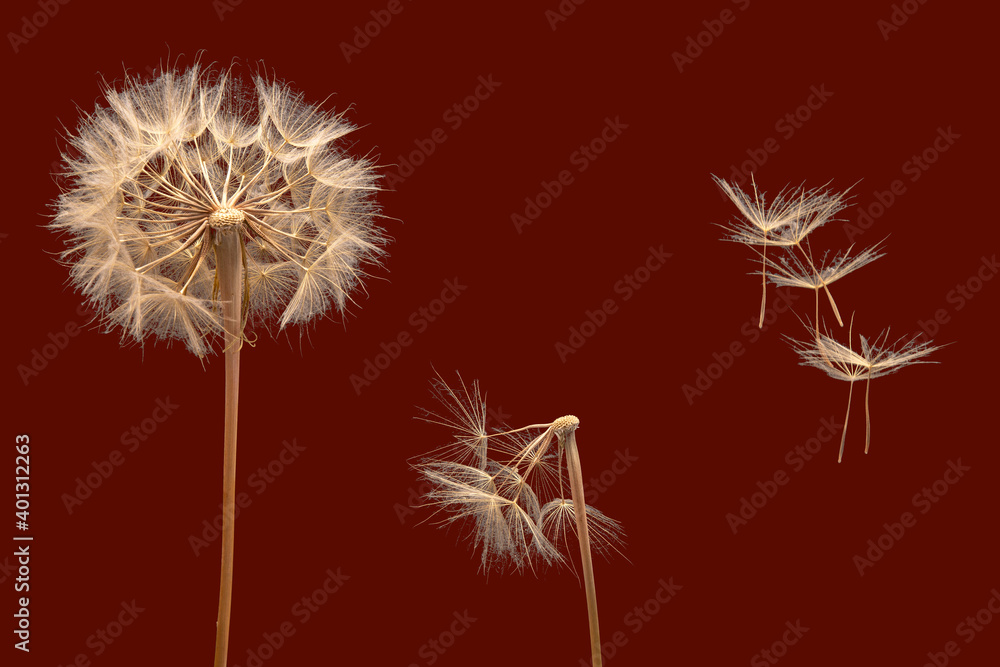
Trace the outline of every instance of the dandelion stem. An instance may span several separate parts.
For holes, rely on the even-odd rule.
[[[767,233],[765,229],[765,244],[763,245],[762,260],[762,299],[758,327],[762,329],[765,315],[766,295],[766,281],[767,277],[766,270],[766,247],[767,249],[766,236]]]
[[[587,602],[592,653],[592,667],[602,667],[602,660],[596,592],[586,514],[586,508],[581,465],[575,437],[575,427],[556,432],[566,452],[567,465],[581,554],[582,565]]]
[[[871,367],[869,370],[866,386],[865,406],[866,414],[866,442],[865,453],[867,454],[869,450],[870,440],[870,423],[869,400],[870,389],[871,371]]]
[[[852,397],[854,380],[852,379],[850,383],[849,395],[847,409],[844,422],[841,445],[838,456],[838,464],[842,461],[845,443],[850,410],[851,400]]]
[[[820,340],[820,336],[818,328],[819,320],[819,289],[818,287],[814,289],[815,295],[815,311],[814,330],[816,339],[818,345]]]
[[[225,667],[227,662],[228,642],[232,594],[235,514],[236,458],[239,374],[239,356],[242,339],[241,291],[242,287],[242,261],[239,231],[214,231],[219,242],[216,246],[217,273],[225,330],[225,374],[224,481],[223,498],[222,561],[220,592],[214,667]]]
[[[841,316],[827,284],[823,278],[821,273],[816,267],[811,255],[811,249],[807,251],[803,249],[801,243],[795,243],[806,258],[816,277],[818,282],[820,283],[828,298],[835,316],[838,322],[839,326],[843,327],[843,322]],[[806,239],[807,250],[808,248],[808,239]]]
[[[842,319],[832,295],[828,287],[824,281],[823,288],[826,293],[832,308],[834,314],[839,324],[842,328],[843,324]]]

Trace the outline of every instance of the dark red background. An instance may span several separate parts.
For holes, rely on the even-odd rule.
[[[173,58],[262,62],[312,99],[352,111],[357,153],[372,151],[391,166],[440,126],[448,137],[405,182],[380,196],[394,243],[346,323],[325,320],[307,334],[266,335],[244,351],[238,479],[254,500],[238,520],[231,664],[239,664],[286,620],[297,629],[265,665],[331,664],[430,665],[424,646],[466,610],[475,620],[434,665],[577,664],[589,654],[583,591],[569,573],[482,576],[464,543],[404,512],[416,483],[406,461],[450,439],[446,431],[414,420],[434,368],[479,380],[513,425],[576,414],[585,475],[610,470],[618,450],[639,458],[595,503],[628,531],[627,558],[596,565],[603,638],[625,637],[608,665],[744,665],[783,636],[786,621],[810,628],[780,661],[784,665],[922,665],[951,640],[961,649],[950,665],[997,665],[1000,617],[966,643],[955,628],[983,608],[1000,581],[997,554],[996,281],[987,282],[961,309],[947,295],[997,252],[994,15],[970,3],[926,2],[886,41],[876,23],[894,13],[890,3],[711,2],[656,9],[652,3],[585,2],[553,31],[544,13],[558,3],[410,3],[348,64],[339,47],[387,3],[264,3],[246,0],[220,16],[211,2],[64,4],[16,53],[7,36],[4,158],[7,189],[0,241],[6,304],[4,436],[11,479],[14,435],[31,435],[31,654],[3,647],[4,664],[68,665],[82,652],[99,666],[208,664],[213,648],[218,582],[218,541],[196,557],[187,542],[221,502],[222,358],[202,365],[181,347],[120,348],[118,337],[86,328],[25,385],[17,369],[69,322],[86,323],[55,254],[62,244],[43,226],[59,188],[49,175],[61,144],[56,134],[99,100],[99,82]],[[872,383],[873,450],[864,456],[864,409],[856,399],[843,464],[836,464],[836,440],[795,473],[784,454],[816,434],[822,418],[842,420],[848,386],[799,365],[779,334],[801,334],[796,318],[786,313],[690,406],[681,389],[728,348],[758,311],[759,289],[748,249],[718,240],[735,210],[711,184],[774,137],[780,147],[756,171],[757,184],[772,194],[788,183],[856,188],[851,222],[898,178],[907,189],[857,241],[863,247],[888,235],[887,256],[834,286],[839,305],[863,334],[916,332],[942,308],[940,362]],[[166,397],[181,406],[71,515],[61,499]],[[348,380],[402,331],[415,332],[407,318],[455,278],[468,289],[358,396]],[[725,518],[779,469],[791,479],[735,536]],[[564,364],[554,348],[608,297],[619,310]],[[565,168],[574,182],[520,234],[510,219]],[[853,560],[908,510],[917,523],[860,577]],[[660,245],[674,256],[627,302],[613,286]],[[306,624],[292,614],[293,604],[322,585],[328,567],[351,577]],[[502,85],[456,130],[441,115],[489,75]],[[910,501],[957,460],[971,468],[925,516]],[[145,611],[98,657],[86,641],[132,600]],[[293,438],[306,449],[258,496],[247,480]],[[914,183],[902,166],[949,127],[961,137]],[[628,126],[582,174],[569,155],[598,135],[608,117]],[[680,73],[671,54],[686,49],[727,8],[736,18]],[[789,139],[774,124],[808,100],[813,85],[833,94]],[[683,588],[637,631],[626,617],[671,579]],[[20,32],[39,5],[17,0],[4,8],[3,32]],[[3,634],[11,644],[15,595],[10,573],[2,575]],[[837,250],[851,244],[840,224],[816,232],[813,242]],[[810,314],[811,294],[801,293],[795,310]]]

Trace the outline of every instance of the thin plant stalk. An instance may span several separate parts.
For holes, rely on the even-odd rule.
[[[870,422],[869,401],[871,374],[871,370],[869,367],[869,371],[866,384],[865,408],[866,412],[866,441],[865,454],[867,454],[869,450],[870,440]]]
[[[570,427],[556,430],[559,441],[565,450],[575,518],[577,526],[587,603],[592,654],[592,667],[602,667],[602,660],[596,591],[586,513],[586,508],[581,465],[575,437],[577,422]]]
[[[225,407],[222,553],[221,578],[214,667],[226,667],[231,609],[233,577],[236,479],[237,431],[239,376],[239,358],[242,339],[242,246],[237,229],[222,229],[215,232],[219,298],[222,303],[225,332]]]
[[[767,246],[766,239],[766,230],[765,232],[765,244],[763,245],[762,258],[762,299],[758,327],[762,328],[764,323],[766,299],[766,284],[767,280],[766,265],[766,250]]]
[[[844,422],[841,445],[838,456],[838,463],[842,462],[842,458],[846,440],[846,436],[849,417],[851,401],[852,397],[854,380],[852,379],[850,383],[849,395],[847,409]]]
[[[815,336],[818,344],[820,340],[819,323],[819,289],[818,287],[814,289],[815,295],[815,309],[814,330]]]
[[[803,249],[801,243],[797,242],[795,245],[802,253],[808,262],[813,271],[816,276],[827,296],[834,314],[840,326],[844,326],[841,316],[831,293],[825,281],[823,280],[822,275],[815,265],[811,256],[811,249],[807,253],[808,245],[808,239],[806,239],[807,249]]]

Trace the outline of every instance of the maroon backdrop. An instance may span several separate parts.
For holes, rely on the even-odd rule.
[[[624,524],[628,557],[595,565],[608,665],[995,665],[1000,651],[1000,569],[997,564],[996,338],[996,169],[994,13],[980,7],[939,2],[699,2],[663,9],[644,2],[420,3],[104,2],[13,0],[4,8],[7,196],[0,237],[7,314],[4,329],[7,548],[0,560],[4,665],[207,665],[213,648],[220,547],[209,528],[221,501],[223,363],[217,356],[204,366],[179,346],[126,347],[91,325],[55,256],[62,243],[44,227],[59,186],[50,175],[62,144],[57,134],[100,100],[99,83],[170,59],[261,62],[314,100],[350,112],[357,152],[377,154],[392,189],[380,195],[393,245],[348,318],[261,340],[244,350],[238,480],[245,502],[238,519],[231,665],[320,664],[429,665],[589,664],[584,594],[571,573],[483,576],[466,545],[409,509],[418,486],[406,460],[449,440],[447,431],[415,420],[434,369],[481,381],[494,408],[516,426],[576,413],[584,471],[596,506]],[[855,205],[813,237],[814,246],[839,250],[886,240],[887,255],[832,288],[856,335],[934,333],[939,364],[915,367],[871,384],[872,448],[865,456],[863,392],[856,388],[843,464],[835,461],[849,387],[799,364],[781,336],[804,332],[793,313],[811,317],[812,294],[769,290],[769,327],[755,329],[760,293],[750,249],[718,240],[735,211],[709,177],[745,178],[752,170],[759,188],[773,194],[787,184],[853,189]],[[17,530],[12,485],[17,434],[30,435],[29,530]],[[20,596],[29,595],[30,654],[13,648]],[[19,582],[16,549],[30,543],[27,582]]]

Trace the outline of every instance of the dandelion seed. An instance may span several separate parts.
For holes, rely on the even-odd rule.
[[[512,567],[519,571],[540,565],[565,566],[577,572],[568,548],[572,538],[578,541],[587,600],[593,664],[600,667],[601,659],[595,584],[591,556],[592,550],[604,555],[619,553],[623,535],[619,524],[584,502],[583,481],[575,435],[580,420],[570,415],[548,423],[488,433],[485,426],[485,399],[480,396],[478,383],[473,382],[471,392],[460,376],[454,389],[439,376],[432,382],[432,393],[444,408],[444,415],[425,410],[420,419],[454,429],[454,440],[412,463],[430,489],[423,497],[426,505],[433,508],[442,525],[461,525],[469,531],[474,549],[480,549],[482,569]]]
[[[814,264],[809,249],[802,247],[802,243],[809,234],[828,222],[835,220],[835,215],[847,205],[847,192],[837,193],[819,188],[807,190],[803,187],[782,190],[767,207],[764,195],[758,192],[753,177],[754,198],[749,197],[737,186],[731,185],[724,180],[713,176],[716,183],[737,207],[744,218],[725,228],[730,232],[726,239],[752,246],[762,246],[762,298],[759,322],[759,327],[763,326],[766,299],[767,265],[767,246],[793,247],[799,250],[815,274],[819,273]],[[823,283],[822,287],[826,293],[838,322],[842,325],[842,320],[827,285]]]
[[[765,258],[765,271],[770,270],[766,275],[775,286],[810,288],[815,292],[815,323],[819,323],[819,291],[837,280],[883,256],[885,253],[881,252],[880,242],[854,256],[850,255],[853,245],[846,251],[835,256],[830,262],[826,264],[826,253],[818,267],[806,267],[791,248],[785,247],[786,252],[778,263],[771,258]],[[818,329],[814,332],[819,335]]]
[[[821,369],[831,377],[850,383],[848,402],[838,459],[841,463],[845,444],[854,382],[860,379],[866,379],[865,405],[866,415],[866,441],[865,454],[869,451],[871,430],[869,403],[871,379],[894,373],[905,366],[922,363],[937,363],[923,358],[942,347],[932,345],[930,340],[922,341],[916,336],[909,339],[901,338],[890,344],[888,340],[889,329],[885,330],[871,342],[859,335],[861,346],[860,354],[850,348],[852,326],[849,330],[848,345],[843,345],[831,337],[828,333],[818,334],[807,343],[785,336],[799,356],[801,364]]]
[[[439,374],[432,382],[432,394],[444,409],[444,414],[439,414],[430,410],[423,410],[420,419],[427,422],[441,425],[456,431],[455,442],[446,445],[426,456],[463,463],[471,463],[483,471],[486,465],[487,429],[486,424],[487,418],[485,397],[481,398],[478,381],[473,382],[471,392],[459,375],[456,388],[452,389]]]
[[[248,326],[282,329],[288,325],[308,323],[332,309],[343,313],[365,275],[363,264],[378,261],[385,238],[372,221],[380,214],[372,196],[379,186],[371,161],[349,157],[337,142],[355,128],[342,117],[309,103],[283,83],[257,75],[250,84],[197,63],[185,71],[166,71],[148,82],[127,75],[120,89],[105,86],[106,105],[83,117],[64,157],[71,186],[60,195],[51,228],[69,236],[62,259],[70,265],[71,281],[102,316],[107,329],[121,328],[122,337],[141,343],[148,337],[182,342],[199,357],[210,354],[221,340],[225,354],[226,379],[223,555],[215,666],[225,667],[231,602],[239,364],[239,353]]]

